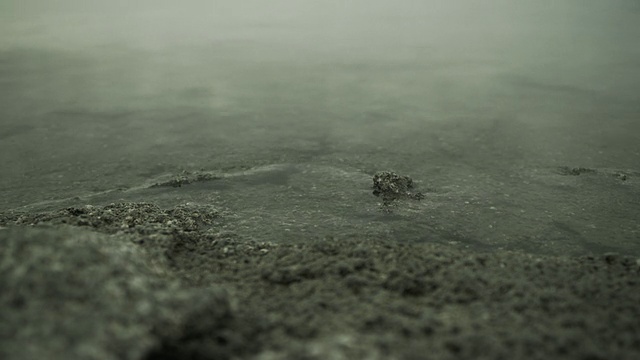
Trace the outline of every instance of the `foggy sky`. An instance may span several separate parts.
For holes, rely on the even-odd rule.
[[[15,48],[38,48],[86,51],[103,46],[123,46],[135,49],[169,49],[183,47],[204,47],[222,43],[251,47],[256,44],[288,49],[279,60],[326,61],[361,59],[376,61],[421,61],[422,57],[464,62],[468,59],[490,63],[496,66],[537,71],[549,78],[597,90],[615,86],[630,92],[638,78],[627,73],[603,72],[602,67],[633,66],[640,62],[640,49],[637,45],[640,33],[640,4],[632,0],[610,1],[581,0],[561,1],[548,0],[535,2],[506,0],[476,1],[420,1],[416,0],[394,1],[333,0],[317,1],[282,0],[268,1],[175,1],[12,0],[0,2],[0,49]],[[275,50],[269,57],[279,57]],[[257,59],[261,53],[249,55]]]
[[[14,44],[45,44],[58,47],[117,42],[146,47],[199,43],[229,39],[300,42],[309,47],[377,47],[381,50],[392,47],[437,46],[456,48],[480,48],[524,51],[528,48],[541,49],[568,46],[580,56],[595,56],[611,42],[629,41],[639,34],[638,17],[640,5],[635,1],[602,1],[586,0],[529,2],[508,0],[472,1],[416,1],[348,1],[342,0],[308,1],[278,0],[265,2],[256,0],[234,1],[166,1],[28,0],[1,1],[0,10],[3,20],[1,40],[3,46]]]

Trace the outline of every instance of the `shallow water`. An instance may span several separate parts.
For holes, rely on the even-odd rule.
[[[495,0],[488,3],[431,1],[378,2],[308,1],[242,2],[187,2],[179,8],[166,2],[53,2],[45,7],[29,1],[10,1],[0,4],[0,161],[0,210],[17,209],[35,211],[76,204],[122,201],[152,201],[168,205],[186,201],[207,201],[229,209],[229,228],[245,237],[295,241],[310,236],[342,236],[362,234],[414,241],[459,243],[480,249],[503,248],[550,253],[621,252],[639,254],[640,175],[640,84],[640,9],[635,1],[545,1],[529,4]],[[370,193],[372,174],[383,169],[411,176],[427,197],[419,202],[403,201],[391,213],[380,211],[379,200]],[[146,189],[147,185],[160,178],[177,176],[186,170],[228,175],[247,171],[251,174],[175,188]],[[575,175],[562,169],[592,169]]]

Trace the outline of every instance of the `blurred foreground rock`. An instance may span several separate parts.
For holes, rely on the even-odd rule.
[[[155,260],[125,237],[105,235],[72,228],[12,228],[0,230],[0,359],[140,359],[160,345],[163,339],[191,336],[200,332],[220,331],[232,318],[231,302],[225,291],[216,287],[186,289],[164,272],[160,257]]]
[[[126,203],[97,207],[73,207],[45,213],[0,213],[0,254],[0,359],[137,359],[141,360],[216,359],[296,360],[301,359],[434,359],[640,359],[640,258],[611,253],[578,257],[537,255],[503,250],[477,252],[454,244],[447,246],[430,242],[406,243],[356,234],[322,238],[311,234],[295,243],[248,241],[224,230],[224,219],[214,207],[189,205],[165,209],[146,203]]]

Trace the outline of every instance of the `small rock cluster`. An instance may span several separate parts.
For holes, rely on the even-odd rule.
[[[413,181],[410,177],[399,175],[394,172],[386,171],[381,171],[373,175],[373,193],[375,196],[382,197],[383,202],[383,206],[387,207],[394,203],[396,200],[405,198],[407,199],[420,200],[424,198],[424,194],[420,192],[413,192]]]

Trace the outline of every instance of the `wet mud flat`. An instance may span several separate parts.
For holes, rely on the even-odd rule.
[[[633,359],[640,356],[640,258],[612,253],[577,256],[557,256],[502,250],[480,252],[457,244],[404,243],[369,234],[315,237],[282,243],[245,238],[224,228],[226,212],[211,205],[183,204],[165,208],[149,202],[124,202],[101,206],[73,206],[50,211],[4,212],[0,218],[0,283],[3,289],[0,295],[0,357],[7,359],[43,358],[124,359],[498,359]]]
[[[637,2],[566,1],[556,5],[419,2],[399,6],[390,2],[323,2],[311,7],[303,1],[253,2],[249,7],[226,1],[174,5],[146,2],[53,2],[40,6],[27,1],[4,0],[0,7],[0,116],[0,359],[640,359],[640,231],[639,54],[640,23]]]

